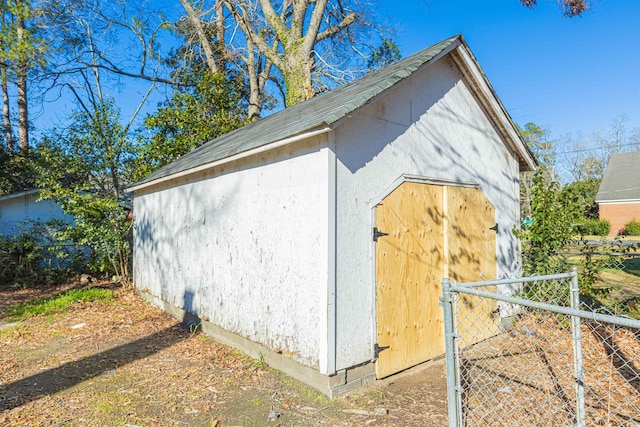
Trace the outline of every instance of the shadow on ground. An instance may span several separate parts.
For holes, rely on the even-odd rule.
[[[120,345],[93,355],[85,357],[4,385],[0,390],[0,411],[5,411],[18,407],[47,395],[53,394],[72,387],[82,382],[106,373],[107,374],[129,363],[149,356],[188,338],[190,334],[180,323],[162,330],[135,341]]]

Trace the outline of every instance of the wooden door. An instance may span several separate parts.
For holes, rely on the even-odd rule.
[[[447,238],[446,275],[454,283],[459,283],[492,280],[496,278],[496,228],[494,208],[479,188],[446,187],[447,225],[445,232]],[[459,294],[456,307],[457,326],[460,337],[458,345],[464,347],[495,335],[499,332],[497,301],[477,297],[466,294]],[[490,292],[495,291],[494,286],[481,289]]]
[[[444,348],[443,314],[439,302],[442,278],[452,273],[456,281],[480,280],[480,271],[485,279],[495,277],[495,232],[491,229],[495,219],[493,208],[479,189],[405,182],[388,195],[376,208],[376,229],[386,234],[376,240],[376,303],[377,341],[379,352],[376,368],[377,377],[382,378],[443,354]]]
[[[438,294],[439,282],[443,276],[444,257],[443,246],[444,219],[443,202],[443,187],[416,183],[406,182],[391,193],[376,208],[376,228],[390,235],[378,238],[376,245],[376,266],[377,288],[376,297],[377,341],[379,348],[389,347],[380,351],[376,367],[376,377],[382,378],[410,367],[443,353],[444,349],[442,310],[439,306]]]

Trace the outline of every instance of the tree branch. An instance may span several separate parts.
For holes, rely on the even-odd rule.
[[[326,39],[332,37],[345,28],[349,26],[355,22],[357,15],[352,12],[345,16],[344,18],[338,25],[330,27],[326,30],[321,33],[317,35],[316,41],[318,42]]]
[[[127,137],[126,136],[135,119],[139,113],[148,98],[152,92],[156,87],[155,84],[152,84],[147,91],[139,103],[136,109],[132,115],[131,116],[127,124],[123,130],[123,137]]]
[[[276,48],[278,43],[274,43],[274,48],[270,47],[253,29],[243,9],[242,14],[238,9],[236,5],[227,0],[223,0],[225,4],[244,33],[258,49],[261,52],[273,63],[279,68],[283,68],[285,64],[277,53]],[[276,36],[276,41],[280,39]]]
[[[200,18],[189,2],[189,0],[180,0],[188,16],[194,27],[201,46],[205,54],[206,62],[210,71],[213,73],[217,73],[219,69],[210,41],[207,36]]]
[[[285,39],[289,32],[285,24],[277,13],[276,13],[270,0],[260,0],[260,4],[263,10],[263,12],[267,21],[272,27],[274,30],[276,35],[280,40],[283,44],[287,44],[289,41]],[[299,0],[302,1],[306,2],[306,0]],[[325,1],[327,0],[320,0]]]

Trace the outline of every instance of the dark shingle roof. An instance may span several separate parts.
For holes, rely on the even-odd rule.
[[[621,153],[611,155],[596,197],[596,202],[600,202],[630,200],[640,200],[640,151]]]
[[[331,125],[368,102],[373,98],[410,75],[451,46],[455,47],[463,37],[456,35],[382,69],[372,72],[357,80],[301,103],[288,108],[208,142],[190,153],[163,167],[130,186],[133,187],[185,171],[271,143],[275,142],[324,125]]]

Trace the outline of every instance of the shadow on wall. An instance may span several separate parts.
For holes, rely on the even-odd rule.
[[[456,181],[478,183],[485,194],[490,197],[496,209],[496,221],[504,227],[498,231],[500,240],[497,262],[507,270],[500,273],[506,275],[516,275],[518,271],[518,243],[507,224],[517,223],[513,207],[518,208],[519,177],[512,172],[513,162],[498,171],[495,166],[497,158],[502,163],[508,150],[501,147],[500,134],[488,120],[474,120],[475,114],[460,114],[461,109],[466,112],[471,107],[455,103],[457,95],[447,96],[460,81],[444,73],[437,85],[430,86],[427,96],[417,99],[412,97],[414,105],[406,109],[407,124],[402,124],[377,117],[377,111],[386,109],[374,104],[362,113],[359,126],[353,126],[354,130],[346,130],[344,136],[347,142],[336,147],[338,159],[351,173],[355,174],[387,149],[392,157],[388,162],[393,163],[395,158],[409,159],[414,170],[424,170],[426,164],[429,168],[428,177],[447,177]],[[420,117],[408,119],[411,111],[423,111],[433,119],[428,123],[440,123],[444,126],[429,126],[420,121]],[[411,143],[388,146],[408,132]],[[358,133],[361,128],[366,129],[367,135],[373,136],[365,141]],[[465,238],[462,230],[456,230],[461,238]],[[359,144],[352,144],[347,141],[359,141]],[[401,160],[401,164],[406,165],[406,160]],[[384,98],[377,103],[385,103]],[[493,145],[484,141],[494,141]],[[497,182],[508,183],[498,185]]]
[[[158,286],[162,288],[155,296],[180,307],[183,303],[175,298],[181,294],[173,295],[173,290],[188,286],[193,296],[190,305],[190,310],[195,314],[201,307],[201,298],[211,296],[206,294],[215,288],[215,280],[211,273],[214,263],[225,263],[223,259],[212,259],[208,248],[224,236],[226,230],[222,229],[225,217],[229,215],[229,206],[233,206],[242,190],[242,181],[225,179],[230,175],[254,169],[263,165],[280,163],[318,151],[318,138],[300,144],[292,151],[291,147],[284,147],[268,155],[259,154],[235,161],[230,165],[221,165],[204,174],[189,178],[168,188],[160,187],[136,196],[138,198],[152,200],[153,206],[146,204],[145,209],[137,208],[134,234],[135,268],[139,274],[135,275],[136,286],[143,289]],[[224,196],[220,197],[211,192],[193,190],[202,182],[224,179]],[[181,245],[187,240],[201,248],[197,255],[198,259],[191,259],[181,263],[180,259],[184,254]],[[243,258],[260,257],[259,253],[236,253],[234,258],[241,262]],[[154,276],[153,282],[146,283],[147,278]],[[206,274],[197,274],[198,268]]]
[[[426,97],[417,97],[412,94],[409,85],[403,88],[407,95],[412,101],[401,106],[404,116],[401,123],[387,119],[385,115],[388,109],[386,98],[380,99],[362,111],[359,115],[366,121],[373,121],[372,127],[366,126],[354,128],[354,132],[359,133],[366,129],[368,135],[375,135],[364,143],[358,144],[343,144],[339,146],[338,156],[339,160],[350,172],[355,173],[366,165],[382,152],[384,148],[406,132],[420,117],[411,117],[415,111],[428,111],[442,99],[455,87],[457,81],[445,75],[438,80],[439,85],[428,85],[429,90]],[[346,136],[347,141],[358,138],[358,136]],[[400,102],[401,95],[396,96],[396,102]],[[435,140],[438,141],[446,141],[447,139]],[[419,101],[421,104],[416,105]]]
[[[287,160],[318,152],[321,140],[317,137],[293,147],[285,147],[268,154],[260,154],[236,161],[229,165],[219,166],[204,174],[189,178],[169,188],[161,187],[136,195],[136,216],[134,220],[134,255],[135,285],[140,289],[147,289],[156,297],[193,314],[209,317],[213,314],[208,312],[226,296],[220,289],[221,285],[214,275],[232,264],[242,266],[248,260],[262,259],[261,248],[250,240],[251,228],[258,228],[261,224],[242,223],[243,234],[233,229],[239,225],[233,211],[244,208],[238,204],[246,202],[248,192],[261,190],[260,181],[255,185],[256,174],[244,173],[264,165],[280,164],[283,169]],[[229,236],[233,236],[235,245],[228,244]],[[179,300],[187,294],[191,296],[187,300]],[[245,185],[247,175],[249,186]]]
[[[200,298],[210,298],[215,286],[213,274],[213,264],[219,260],[212,259],[208,246],[219,239],[217,234],[221,231],[215,224],[219,224],[225,215],[225,207],[234,202],[231,198],[202,200],[201,196],[202,192],[195,192],[193,186],[181,186],[176,192],[160,191],[143,196],[152,198],[154,205],[139,210],[134,223],[134,264],[136,287],[140,289],[146,289],[155,296],[192,314],[196,314],[202,309],[203,303]],[[185,259],[188,255],[186,245],[195,245],[190,251],[197,254],[198,259]],[[238,185],[229,188],[226,194],[232,196],[238,193]],[[208,269],[204,275],[201,269]],[[178,299],[182,294],[183,300]]]
[[[138,288],[147,289],[155,296],[176,306],[182,306],[174,300],[172,290],[178,291],[188,283],[187,265],[179,261],[183,253],[182,247],[177,247],[188,237],[188,233],[203,238],[202,221],[192,221],[196,214],[193,210],[197,207],[202,207],[206,206],[193,191],[191,187],[183,186],[183,192],[169,197],[166,191],[153,192],[144,196],[144,200],[150,200],[154,203],[152,207],[146,204],[145,209],[139,208],[134,223],[134,244],[136,280],[135,284]],[[185,289],[184,294],[185,301],[189,299],[189,310],[194,310],[194,292]]]
[[[505,222],[504,215],[508,217],[516,213],[511,211],[512,207],[519,210],[519,178],[516,173],[512,177],[507,170],[499,171],[501,180],[510,184],[498,187],[495,180],[491,181],[487,176],[487,170],[496,173],[494,159],[505,154],[496,148],[490,151],[491,147],[485,144],[481,145],[472,140],[465,140],[456,135],[445,134],[441,129],[430,127],[416,127],[424,141],[447,141],[434,148],[442,161],[432,167],[435,174],[444,174],[452,170],[464,171],[464,175],[456,174],[454,180],[465,181],[471,181],[479,184],[486,196],[490,196],[496,210],[496,221],[504,226]],[[449,106],[443,106],[438,110],[441,117],[455,126],[465,130],[461,135],[467,135],[471,134],[480,135],[486,140],[492,140],[496,137],[491,128],[484,128],[478,124],[464,119]],[[508,266],[510,271],[505,273],[514,275],[518,272],[517,247],[517,242],[510,229],[498,229],[498,237],[505,232],[509,237],[503,238],[498,246],[497,260],[499,265]],[[431,156],[427,150],[417,150],[409,154],[416,163],[432,162]],[[462,151],[457,147],[468,147],[468,151]]]

